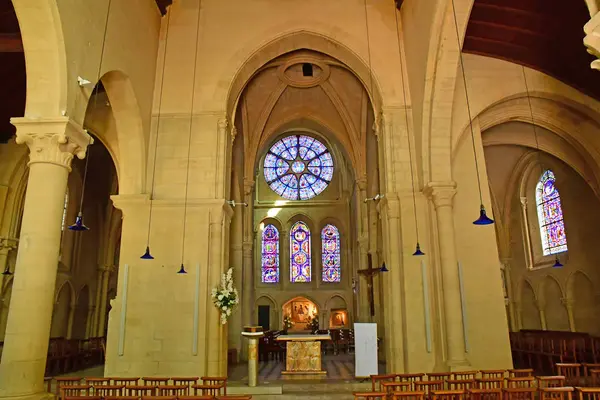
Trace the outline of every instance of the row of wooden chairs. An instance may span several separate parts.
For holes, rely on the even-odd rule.
[[[429,394],[423,391],[404,391],[354,392],[354,400],[361,400],[390,399],[397,400],[489,400],[573,400],[573,393],[576,392],[577,400],[596,400],[600,399],[600,388],[563,387],[535,388],[529,388],[478,389],[458,390],[439,390],[433,391]]]
[[[105,397],[99,396],[71,396],[65,397],[65,400],[252,400],[252,395],[220,395],[216,396],[206,395],[201,396],[140,396],[142,397],[134,396],[109,396]]]
[[[102,364],[104,362],[105,348],[105,338],[99,337],[85,339],[77,339],[55,338],[50,339],[46,363],[46,375],[48,376],[64,374],[88,368],[93,366]]]
[[[136,377],[90,378],[66,377],[56,378],[58,395],[63,399],[67,397],[86,397],[93,396],[108,397],[125,396],[129,397],[168,396],[174,396],[205,395],[210,396],[227,395],[227,377]]]

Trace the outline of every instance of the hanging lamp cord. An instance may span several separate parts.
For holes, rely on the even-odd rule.
[[[154,157],[152,177],[151,184],[150,203],[147,238],[147,246],[149,246],[150,238],[150,231],[152,218],[152,214],[154,195],[154,189],[157,160],[157,151],[159,139],[161,117],[162,97],[165,78],[165,71],[168,46],[168,40],[171,12],[167,10],[167,21],[165,31],[165,47],[164,52],[159,96],[158,101],[158,107],[157,126],[154,150]]]
[[[104,31],[103,39],[101,48],[100,57],[97,74],[96,83],[92,95],[94,99],[93,104],[92,110],[96,111],[97,107],[98,92],[101,81],[100,81],[102,70],[103,60],[106,42],[112,0],[109,0],[108,3]],[[86,160],[84,169],[84,173],[82,185],[82,192],[80,200],[79,209],[79,213],[81,214],[83,210],[83,205],[84,201],[85,191],[88,169],[89,161],[91,157],[91,153],[89,148],[86,153]],[[88,142],[88,148],[92,143],[91,136]]]
[[[374,97],[373,88],[373,78],[371,60],[371,54],[370,41],[369,28],[368,17],[367,4],[367,0],[364,0],[365,25],[366,27],[366,35],[368,51],[369,78],[370,83],[369,94]],[[371,99],[372,105],[373,103],[372,99]]]
[[[479,167],[475,141],[475,136],[473,126],[472,115],[468,92],[466,76],[463,56],[458,23],[456,9],[454,0],[451,0],[455,26],[460,64],[463,80],[465,92],[466,102],[469,120],[469,124],[471,135],[473,152],[475,160],[475,166],[477,178],[478,188],[479,193],[480,205],[483,206],[483,202],[481,185]]]
[[[530,114],[532,127],[533,129],[535,143],[538,161],[543,175],[544,169],[541,157],[541,152],[539,146],[537,127],[535,121],[532,104],[530,92],[526,74],[525,68],[526,67],[522,66],[522,70],[524,81]]]
[[[412,153],[410,129],[408,108],[404,75],[404,67],[401,50],[399,24],[398,16],[399,12],[396,7],[396,2],[393,1],[396,27],[398,51],[399,61],[400,65],[402,89],[404,102],[405,118],[407,135],[411,180],[413,205],[414,209],[415,226],[417,243],[419,242],[419,232],[417,212],[416,201],[416,194]]]
[[[181,257],[181,262],[183,266],[185,250],[185,240],[187,213],[188,189],[190,165],[191,141],[193,129],[193,118],[195,94],[196,73],[198,60],[198,49],[200,26],[200,22],[202,2],[200,1],[198,5],[195,47],[194,66],[192,80],[192,91],[190,111],[190,123],[188,137],[187,162],[186,171],[186,179],[184,199],[183,231]]]

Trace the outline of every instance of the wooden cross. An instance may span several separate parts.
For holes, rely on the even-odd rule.
[[[370,253],[368,255],[368,268],[366,269],[356,271],[361,275],[365,277],[367,281],[368,293],[368,297],[370,308],[370,315],[375,316],[374,292],[373,283],[373,277],[378,274],[379,274],[380,270],[379,268],[373,268],[372,263],[372,257]]]

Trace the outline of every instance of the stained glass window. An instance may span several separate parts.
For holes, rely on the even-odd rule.
[[[276,227],[270,224],[264,227],[262,234],[262,283],[279,283],[279,233]]]
[[[560,196],[555,184],[555,177],[551,170],[547,170],[542,175],[537,185],[536,192],[536,202],[543,252],[544,255],[551,255],[567,251],[567,242]]]
[[[291,200],[305,200],[313,198],[323,192],[332,180],[334,167],[332,157],[326,146],[313,137],[301,135],[291,135],[280,140],[271,147],[264,160],[264,176],[271,189],[283,198]]]
[[[310,231],[307,225],[303,222],[299,221],[292,226],[290,233],[290,241],[291,257],[290,262],[291,270],[290,279],[292,283],[299,282],[311,282],[311,256]]]
[[[334,225],[328,224],[321,230],[322,254],[322,278],[323,282],[341,282],[341,270],[340,247],[340,239],[339,230]]]

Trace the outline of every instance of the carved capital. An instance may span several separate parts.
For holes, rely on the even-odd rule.
[[[362,191],[366,190],[367,186],[367,178],[366,176],[362,176],[356,180],[357,187]]]
[[[74,155],[81,159],[85,157],[87,146],[93,143],[93,138],[84,131],[78,124],[66,117],[61,117],[41,119],[24,118],[11,118],[11,123],[17,128],[16,141],[19,144],[26,144],[30,150],[30,159],[29,164],[40,163],[48,163],[62,166],[70,170],[72,160]]]
[[[244,179],[244,194],[245,196],[249,196],[252,195],[254,189],[255,183],[255,181],[250,179]]]
[[[386,216],[390,219],[398,219],[400,216],[400,206],[398,197],[397,193],[386,193],[385,197],[379,202],[378,206],[378,211],[382,214],[382,218]]]
[[[600,13],[596,13],[584,26],[584,31],[586,34],[583,41],[587,49],[588,53],[593,54],[596,58],[600,58]],[[600,70],[600,60],[594,60],[591,64],[592,69]]]
[[[454,197],[456,193],[456,182],[430,182],[425,188],[424,192],[433,202],[436,209],[442,207],[452,207],[453,196]]]
[[[18,245],[19,239],[15,238],[4,237],[0,237],[0,251],[4,250],[7,252],[16,249]]]
[[[219,119],[217,124],[219,133],[226,133],[228,128],[229,128],[229,122],[227,118],[226,117],[224,118]]]
[[[231,129],[230,135],[231,139],[231,143],[233,144],[236,138],[237,134],[237,129],[234,125]]]
[[[561,302],[567,309],[571,309],[573,307],[574,303],[573,299],[567,298],[561,298]]]

